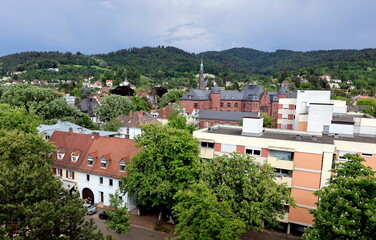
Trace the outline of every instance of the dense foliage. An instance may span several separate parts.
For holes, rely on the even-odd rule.
[[[317,209],[311,211],[314,215],[314,224],[311,228],[307,228],[302,238],[307,239],[374,239],[376,230],[376,178],[373,171],[370,167],[366,167],[361,163],[365,160],[358,155],[348,154],[343,156],[349,160],[344,163],[340,163],[333,171],[335,174],[330,181],[329,185],[314,193],[320,198],[317,204]]]
[[[94,109],[95,113],[99,116],[100,121],[106,122],[110,121],[120,115],[128,115],[129,111],[130,111],[135,108],[134,107],[132,102],[129,98],[114,94],[112,95],[104,96],[101,100],[101,105],[99,105]]]

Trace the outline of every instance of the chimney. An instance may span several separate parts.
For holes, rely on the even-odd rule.
[[[142,110],[139,111],[141,116],[145,115],[144,114],[144,111]]]
[[[132,109],[129,113],[129,116],[132,117],[133,115]]]
[[[261,136],[263,131],[263,117],[259,116],[244,116],[243,119],[242,135],[251,136]]]
[[[69,129],[69,133],[73,133],[73,128],[71,126]]]

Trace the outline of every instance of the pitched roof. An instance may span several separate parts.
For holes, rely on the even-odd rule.
[[[237,121],[241,122],[242,121],[244,116],[257,116],[258,114],[259,113],[244,112],[240,112],[222,111],[202,110],[201,109],[198,113],[198,119],[218,120],[227,121]]]
[[[82,134],[57,131],[53,134],[50,140],[58,149],[64,149],[65,154],[62,160],[57,159],[56,153],[53,155],[55,160],[52,165],[58,167],[71,169],[76,171],[92,173],[99,175],[107,176],[117,178],[126,174],[124,172],[120,172],[120,161],[123,160],[127,163],[129,163],[131,158],[141,149],[135,146],[134,140],[108,137],[104,137]],[[101,158],[104,157],[108,162],[107,168],[101,168]],[[93,166],[88,166],[88,154],[95,159]],[[71,154],[77,154],[79,151],[79,157],[76,163],[71,160]]]
[[[174,104],[169,104],[162,108],[155,111],[157,114],[158,112],[158,118],[166,118],[170,117],[171,113],[175,110],[176,110],[174,106],[172,105]]]
[[[90,116],[91,117],[95,117],[96,115],[94,113],[94,108],[99,105],[97,99],[93,98],[85,98],[78,104],[76,106],[81,112],[86,114]]]
[[[126,115],[121,115],[116,118],[116,119],[120,121],[121,125],[125,127],[134,127],[139,128],[144,124],[155,123],[159,123],[159,121],[149,113],[148,112],[140,111],[132,112],[131,110],[130,114]]]

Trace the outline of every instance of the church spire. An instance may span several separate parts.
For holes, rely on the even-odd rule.
[[[201,55],[200,73],[199,74],[199,87],[197,87],[201,90],[205,90],[206,89],[205,86],[205,82],[203,72],[203,60]]]

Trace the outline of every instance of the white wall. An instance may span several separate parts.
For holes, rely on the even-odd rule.
[[[129,135],[129,139],[134,139],[134,137],[141,134],[141,130],[142,129],[138,128],[129,127]],[[120,127],[119,130],[120,136],[121,134],[120,138],[125,138],[125,136],[127,133],[127,129],[128,127]]]
[[[100,192],[104,192],[104,200],[103,204],[107,206],[111,205],[110,204],[110,194],[114,194],[119,188],[119,183],[120,179],[112,178],[106,176],[102,176],[94,174],[82,172],[80,172],[78,180],[79,184],[78,185],[78,190],[80,194],[80,195],[82,199],[82,192],[84,188],[88,188],[93,192],[94,198],[94,203],[99,203],[100,201]],[[135,206],[134,207],[135,204],[130,201],[129,202],[128,195],[127,193],[122,199],[124,204],[128,204],[127,206],[128,210],[132,210]],[[109,179],[113,179],[113,186],[109,186]],[[100,177],[103,177],[103,184],[100,184]],[[87,174],[91,175],[90,176],[90,181],[87,181]]]
[[[354,125],[340,124],[331,124],[329,128],[329,133],[332,134],[336,134],[336,133],[340,135],[353,135],[354,131]]]
[[[296,108],[295,113],[294,130],[297,130],[298,128],[299,115],[303,112],[302,109],[302,105],[310,106],[310,103],[330,103],[330,91],[323,91],[303,90],[298,90],[297,93]],[[303,111],[306,108],[304,107]]]
[[[322,132],[323,130],[323,126],[326,125],[330,125],[331,123],[333,112],[333,106],[331,103],[330,105],[326,104],[310,104],[309,109],[308,118],[307,131],[316,132]]]

